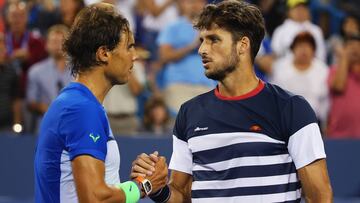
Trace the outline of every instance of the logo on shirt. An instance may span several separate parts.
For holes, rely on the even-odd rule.
[[[204,131],[208,130],[208,127],[205,127],[203,128],[198,127],[194,129],[194,132],[200,131]]]
[[[100,135],[93,136],[95,135],[92,133],[90,133],[89,137],[93,139],[91,140],[93,140],[95,144],[100,137]]]
[[[259,132],[263,129],[258,125],[254,125],[250,127],[250,130],[254,132]]]

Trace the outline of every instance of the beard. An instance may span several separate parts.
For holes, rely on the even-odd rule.
[[[228,57],[224,57],[224,59],[229,58],[229,60],[223,60],[226,61],[216,67],[215,66],[214,71],[210,72],[206,72],[205,75],[210,79],[212,79],[218,81],[223,81],[226,77],[229,74],[235,71],[236,67],[236,66],[239,62],[239,58],[236,52],[235,46],[232,46],[232,50],[230,56]]]

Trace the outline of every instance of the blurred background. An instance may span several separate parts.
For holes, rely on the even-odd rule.
[[[329,172],[335,196],[335,202],[360,202],[360,159],[356,158],[360,152],[360,0],[249,0],[248,2],[258,5],[264,15],[267,32],[255,61],[255,71],[262,80],[276,84],[296,94],[302,95],[314,109],[324,138]],[[128,19],[135,37],[139,60],[135,62],[133,73],[127,85],[113,87],[105,99],[104,104],[112,128],[121,151],[121,180],[127,180],[132,160],[141,152],[149,153],[156,149],[170,159],[172,148],[172,127],[181,104],[195,96],[213,89],[217,83],[204,77],[201,59],[197,52],[199,44],[198,33],[191,24],[206,4],[220,2],[213,0],[103,0],[114,5]],[[33,160],[38,131],[43,114],[62,88],[73,80],[68,69],[67,59],[62,50],[62,42],[66,37],[77,13],[85,6],[100,0],[0,0],[0,203],[8,203],[33,202],[34,187],[33,168]]]

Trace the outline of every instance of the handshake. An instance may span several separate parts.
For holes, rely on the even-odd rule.
[[[168,169],[165,157],[158,155],[160,154],[156,151],[149,155],[143,153],[137,157],[136,161],[133,161],[131,171],[130,178],[137,181],[142,183],[141,197],[144,197],[146,195],[152,195],[156,193],[166,186],[168,179]]]

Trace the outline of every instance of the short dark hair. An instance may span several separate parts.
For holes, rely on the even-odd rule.
[[[68,55],[71,65],[71,72],[73,76],[91,69],[93,66],[106,64],[106,62],[97,60],[96,53],[99,47],[104,46],[111,52],[117,46],[121,39],[121,32],[124,31],[129,33],[129,24],[126,18],[117,12],[116,12],[114,7],[106,4],[95,4],[82,9],[78,14],[67,38],[64,43],[64,50]]]
[[[316,44],[315,39],[311,33],[307,32],[300,32],[302,33],[298,33],[294,39],[291,45],[290,46],[291,50],[293,50],[297,44],[305,42],[309,44],[310,44],[314,51],[316,51]]]
[[[265,28],[264,19],[262,15],[260,10],[254,5],[250,4],[246,2],[233,0],[229,0],[216,4],[208,4],[203,10],[194,26],[197,29],[210,29],[214,25],[216,25],[223,29],[224,29],[231,33],[234,42],[236,42],[245,36],[249,38],[251,47],[251,58],[253,63],[265,34]]]

